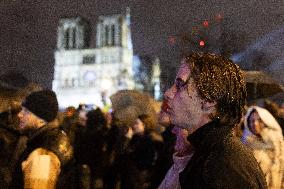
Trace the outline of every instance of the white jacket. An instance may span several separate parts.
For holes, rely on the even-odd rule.
[[[242,142],[246,145],[251,148],[265,176],[267,183],[269,189],[279,189],[284,188],[283,180],[284,166],[284,147],[282,131],[280,126],[277,122],[275,118],[265,109],[257,106],[251,106],[248,110],[244,120],[244,131],[242,137]],[[262,121],[264,122],[265,126],[260,133],[260,137],[256,136],[249,130],[248,125],[248,118],[253,110],[257,111]]]

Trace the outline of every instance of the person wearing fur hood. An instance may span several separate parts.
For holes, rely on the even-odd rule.
[[[244,131],[242,137],[242,142],[246,145],[251,148],[266,178],[268,188],[273,189],[277,189],[284,188],[283,178],[284,168],[284,147],[282,131],[280,126],[276,120],[269,111],[263,108],[256,106],[251,106],[248,110],[245,116],[244,123]]]

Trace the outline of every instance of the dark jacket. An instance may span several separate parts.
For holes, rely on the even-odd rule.
[[[153,188],[153,179],[158,178],[154,174],[160,171],[156,171],[157,163],[160,155],[160,151],[163,145],[162,138],[159,134],[152,132],[147,132],[143,135],[135,135],[130,139],[124,136],[127,130],[123,131],[128,127],[114,125],[110,131],[109,139],[112,139],[116,143],[108,143],[110,148],[109,150],[112,154],[113,159],[107,172],[104,179],[104,188],[107,189],[119,188],[126,189],[148,189]]]
[[[11,162],[14,158],[14,153],[18,143],[18,139],[20,138],[20,133],[16,130],[0,122],[0,188],[3,189],[7,188],[10,183],[12,179],[12,175],[14,164],[16,164],[16,161]]]
[[[180,183],[182,189],[222,189],[261,189],[267,188],[264,176],[256,160],[248,149],[241,143],[239,139],[233,136],[231,128],[223,125],[220,125],[218,120],[217,120],[203,126],[188,137],[188,139],[195,148],[195,153],[185,169],[180,175]]]
[[[128,147],[125,153],[121,157],[120,162],[121,160],[121,188],[130,189],[140,189],[151,188],[152,183],[154,178],[156,178],[156,175],[154,175],[157,171],[156,172],[157,161],[160,155],[163,143],[162,142],[162,137],[156,133],[151,132],[144,135],[134,135],[130,142]]]
[[[69,188],[70,180],[66,180],[70,177],[68,170],[70,168],[70,164],[72,159],[72,148],[69,140],[67,136],[63,131],[58,128],[47,125],[35,131],[29,139],[27,143],[27,146],[25,150],[22,154],[18,162],[13,178],[13,186],[10,188],[16,188],[18,189],[23,188],[23,175],[21,167],[22,162],[26,160],[31,152],[38,148],[43,148],[51,151],[56,154],[60,161],[61,165],[61,171],[57,183],[57,188],[61,188],[62,186],[66,186],[63,188]]]
[[[106,140],[105,142],[106,137],[107,129],[100,125],[92,125],[93,128],[89,127],[85,128],[87,129],[78,126],[78,130],[81,129],[80,133],[77,131],[76,139],[75,152],[75,156],[78,164],[86,164],[90,167],[92,176],[94,178],[99,178],[103,176],[107,162],[106,147]]]

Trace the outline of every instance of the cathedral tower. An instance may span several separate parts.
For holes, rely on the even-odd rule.
[[[89,48],[89,44],[90,38],[89,33],[91,26],[87,21],[80,17],[74,18],[69,18],[61,19],[59,23],[58,32],[57,49],[55,52],[55,68],[53,84],[53,90],[57,93],[60,106],[65,107],[71,105],[77,106],[80,103],[94,104],[99,106],[103,105],[104,99],[121,89],[133,89],[134,85],[132,65],[133,63],[133,53],[131,37],[130,22],[130,12],[128,8],[126,14],[122,14],[106,16],[100,16],[96,28],[96,48]]]

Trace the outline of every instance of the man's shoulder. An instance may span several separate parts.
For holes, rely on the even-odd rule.
[[[72,158],[73,154],[73,149],[70,143],[70,141],[68,137],[64,131],[59,128],[50,128],[41,133],[40,138],[41,143],[39,147],[47,150],[51,151],[57,155],[61,162],[62,163],[64,164]]]
[[[241,164],[249,163],[249,165],[253,166],[258,163],[257,162],[251,150],[246,146],[242,143],[240,139],[234,136],[228,141],[230,142],[225,142],[224,147],[223,145],[224,151],[223,157],[228,161],[239,161],[243,163]]]
[[[203,177],[207,184],[211,188],[263,188],[263,189],[267,188],[265,179],[261,171],[257,166],[253,168],[253,166],[248,166],[248,164],[242,164],[241,162],[231,161],[227,160],[226,158],[224,162],[220,162],[218,161],[222,161],[222,158],[218,160],[218,159],[214,162],[212,161],[206,164],[204,168],[204,172]]]
[[[42,144],[44,147],[45,145],[49,147],[59,147],[63,145],[69,145],[70,141],[67,135],[64,131],[59,128],[50,128],[41,134],[41,138]]]
[[[51,126],[45,126],[43,130],[40,135],[41,135],[42,138],[56,138],[58,137],[63,138],[67,138],[67,134],[59,127]]]
[[[247,171],[254,170],[256,171],[261,170],[260,169],[257,162],[252,153],[245,145],[243,145],[239,139],[235,137],[233,137],[226,141],[225,141],[211,151],[206,159],[206,164],[207,168],[218,169],[218,167],[224,167],[224,170],[233,170],[240,169],[243,171]]]
[[[248,149],[236,138],[232,138],[232,140],[228,142],[223,144],[218,150],[212,152],[207,158],[204,164],[204,178],[208,181],[209,185],[214,185],[218,188],[227,184],[232,186],[227,188],[266,188],[265,179],[261,170],[256,160]]]

